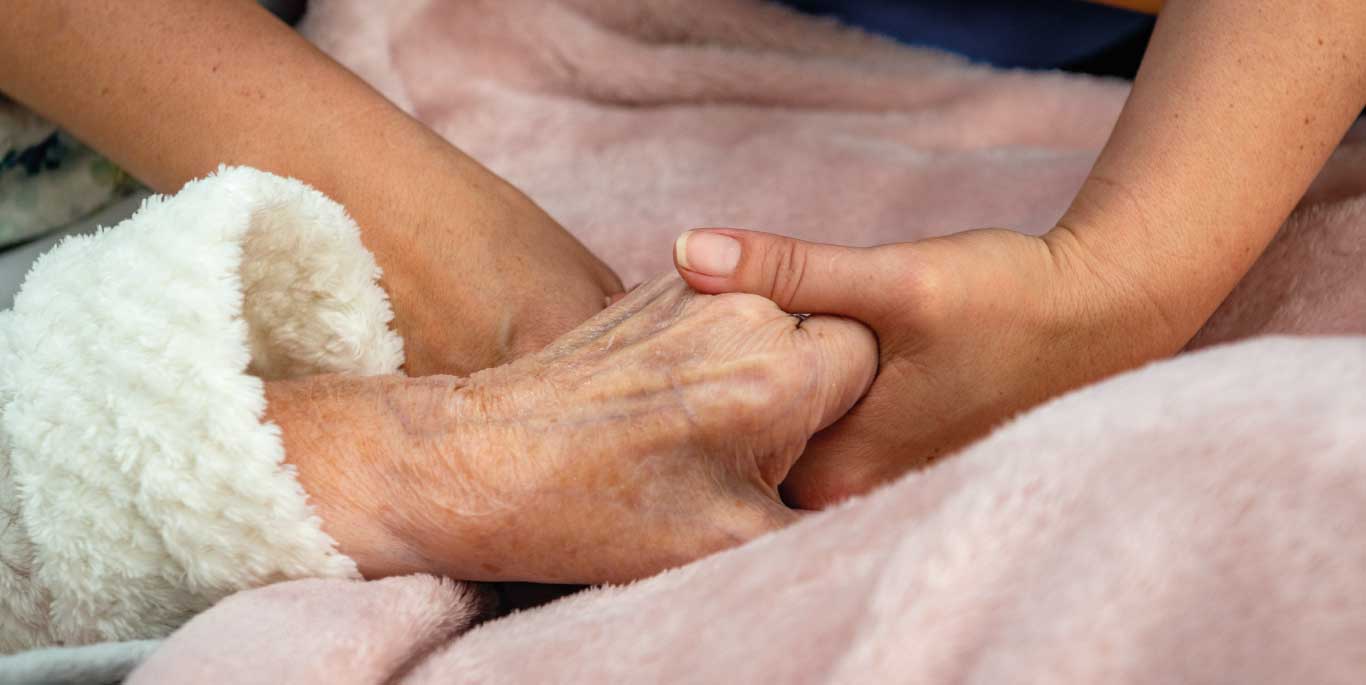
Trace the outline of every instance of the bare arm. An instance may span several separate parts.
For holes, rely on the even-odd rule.
[[[1259,257],[1366,100],[1366,5],[1354,0],[1287,2],[1279,0],[1172,0],[1167,2],[1130,100],[1083,190],[1058,227],[1042,239],[1007,230],[979,230],[913,243],[864,248],[823,245],[739,230],[694,230],[676,245],[676,263],[687,282],[702,292],[748,292],[773,297],[786,311],[840,313],[868,323],[878,333],[881,355],[878,380],[849,416],[817,436],[784,484],[786,500],[811,509],[863,491],[972,441],[1012,414],[1068,390],[1180,350]]]
[[[469,372],[536,348],[601,309],[604,294],[620,290],[615,276],[523,195],[400,110],[249,0],[204,0],[187,4],[172,0],[7,0],[0,16],[0,90],[64,126],[159,191],[170,191],[224,163],[248,165],[304,180],[341,202],[355,216],[386,274],[385,284],[394,300],[398,328],[408,341],[409,373]]]
[[[1366,5],[1352,0],[1301,2],[1226,0],[1174,0],[1167,2],[1130,99],[1091,176],[1051,240],[1066,253],[1076,252],[1095,272],[1129,294],[1146,298],[1149,311],[1159,317],[1162,339],[1153,341],[1158,350],[1175,351],[1195,333],[1265,248],[1366,102]]]

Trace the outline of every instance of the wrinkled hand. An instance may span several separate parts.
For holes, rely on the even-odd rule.
[[[801,320],[752,295],[698,296],[673,275],[650,282],[538,353],[465,379],[330,379],[331,387],[272,386],[272,417],[283,426],[288,452],[327,529],[370,577],[425,570],[465,579],[581,583],[628,581],[745,541],[794,521],[798,514],[783,505],[777,489],[812,435],[842,416],[866,390],[876,371],[876,344],[870,332],[858,322],[829,316]],[[364,400],[327,409],[329,399],[350,394]],[[324,446],[309,424],[335,431]]]
[[[709,229],[683,234],[674,249],[678,270],[692,287],[703,293],[748,292],[771,298],[786,311],[832,313],[859,319],[873,328],[879,339],[881,369],[869,394],[847,417],[813,439],[783,485],[784,497],[795,506],[816,509],[868,490],[967,444],[1013,414],[1059,393],[1176,350],[1180,347],[1156,312],[1129,286],[1087,256],[1064,230],[1039,238],[995,228],[913,243],[857,248],[808,243],[769,234],[727,229]]]

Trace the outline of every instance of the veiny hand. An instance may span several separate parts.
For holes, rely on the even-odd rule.
[[[287,452],[329,531],[370,577],[423,570],[471,580],[589,583],[632,580],[737,544],[792,522],[799,515],[782,503],[777,489],[812,434],[841,417],[867,389],[875,373],[876,344],[870,332],[858,322],[826,315],[801,321],[754,295],[697,296],[673,275],[650,282],[538,353],[462,380],[449,377],[362,379],[327,377],[269,386],[271,415],[283,428]]]
[[[814,438],[781,487],[787,503],[817,509],[870,489],[965,445],[1012,415],[1057,394],[1178,349],[1182,343],[1132,285],[1105,275],[1119,272],[1090,259],[1064,228],[1039,238],[1001,229],[978,230],[921,242],[857,248],[810,243],[764,233],[726,229],[702,229],[681,235],[674,252],[679,272],[692,287],[703,293],[748,292],[770,298],[786,311],[841,314],[867,323],[879,337],[880,361],[878,376],[867,397],[844,419]]]

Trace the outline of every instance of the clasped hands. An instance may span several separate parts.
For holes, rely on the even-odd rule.
[[[751,231],[708,229],[686,232],[674,246],[678,273],[646,283],[536,353],[471,375],[376,380],[326,377],[270,385],[271,417],[282,425],[291,461],[329,531],[368,577],[429,571],[463,579],[575,583],[624,582],[722,550],[793,522],[802,514],[869,490],[965,445],[1014,413],[1068,389],[1152,358],[1171,337],[1142,298],[1120,297],[1126,284],[1109,280],[1065,229],[1040,237],[992,229],[906,244],[861,249],[815,244]],[[362,427],[359,435],[329,432],[337,424]]]

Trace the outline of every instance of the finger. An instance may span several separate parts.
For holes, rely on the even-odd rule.
[[[966,442],[935,430],[908,440],[904,403],[879,401],[860,403],[846,416],[808,441],[799,461],[791,468],[781,486],[784,501],[792,506],[807,509],[822,509],[854,496],[864,494],[911,471],[923,468],[936,459],[952,452]],[[911,433],[925,433],[912,429]]]
[[[868,327],[853,319],[826,315],[815,315],[799,323],[793,322],[797,329],[794,334],[800,337],[799,343],[807,347],[813,392],[819,398],[807,435],[813,434],[829,426],[847,414],[869,389],[878,372],[878,346],[876,337]]]
[[[860,439],[858,429],[862,428],[864,437],[876,427],[869,426],[864,405],[860,405],[853,413],[827,430],[813,437],[799,461],[790,469],[780,488],[783,501],[791,506],[806,510],[822,510],[850,498],[866,493],[878,485],[892,479],[896,475],[886,473],[887,454],[877,453],[866,438]]]
[[[772,234],[734,229],[697,229],[683,233],[675,243],[674,255],[677,269],[686,282],[697,291],[709,294],[740,292],[760,295],[773,301],[786,311],[793,312],[841,314],[867,321],[874,317],[889,294],[897,291],[888,280],[896,274],[884,268],[884,258],[876,248],[857,248],[809,242]]]
[[[759,467],[759,477],[776,496],[777,486],[787,480],[812,436],[840,420],[866,393],[877,374],[877,340],[864,324],[843,317],[817,314],[796,327],[796,320],[792,321],[800,354],[794,360],[805,373],[805,388],[787,398],[783,411],[783,421],[787,447],[763,451]]]
[[[653,306],[658,308],[661,300],[673,302],[689,298],[693,294],[672,274],[663,274],[638,285],[619,299],[589,319],[545,347],[539,355],[542,360],[551,360],[595,344],[602,344],[604,336],[616,335],[625,340],[649,330],[648,326],[637,321],[641,312]]]
[[[799,347],[801,367],[807,375],[804,390],[793,395],[791,409],[786,411],[784,418],[793,441],[792,448],[768,451],[760,465],[762,480],[776,493],[777,486],[788,478],[811,437],[845,416],[870,388],[878,369],[878,350],[875,336],[866,326],[852,319],[827,315],[814,315],[801,322],[793,319],[795,342]]]

